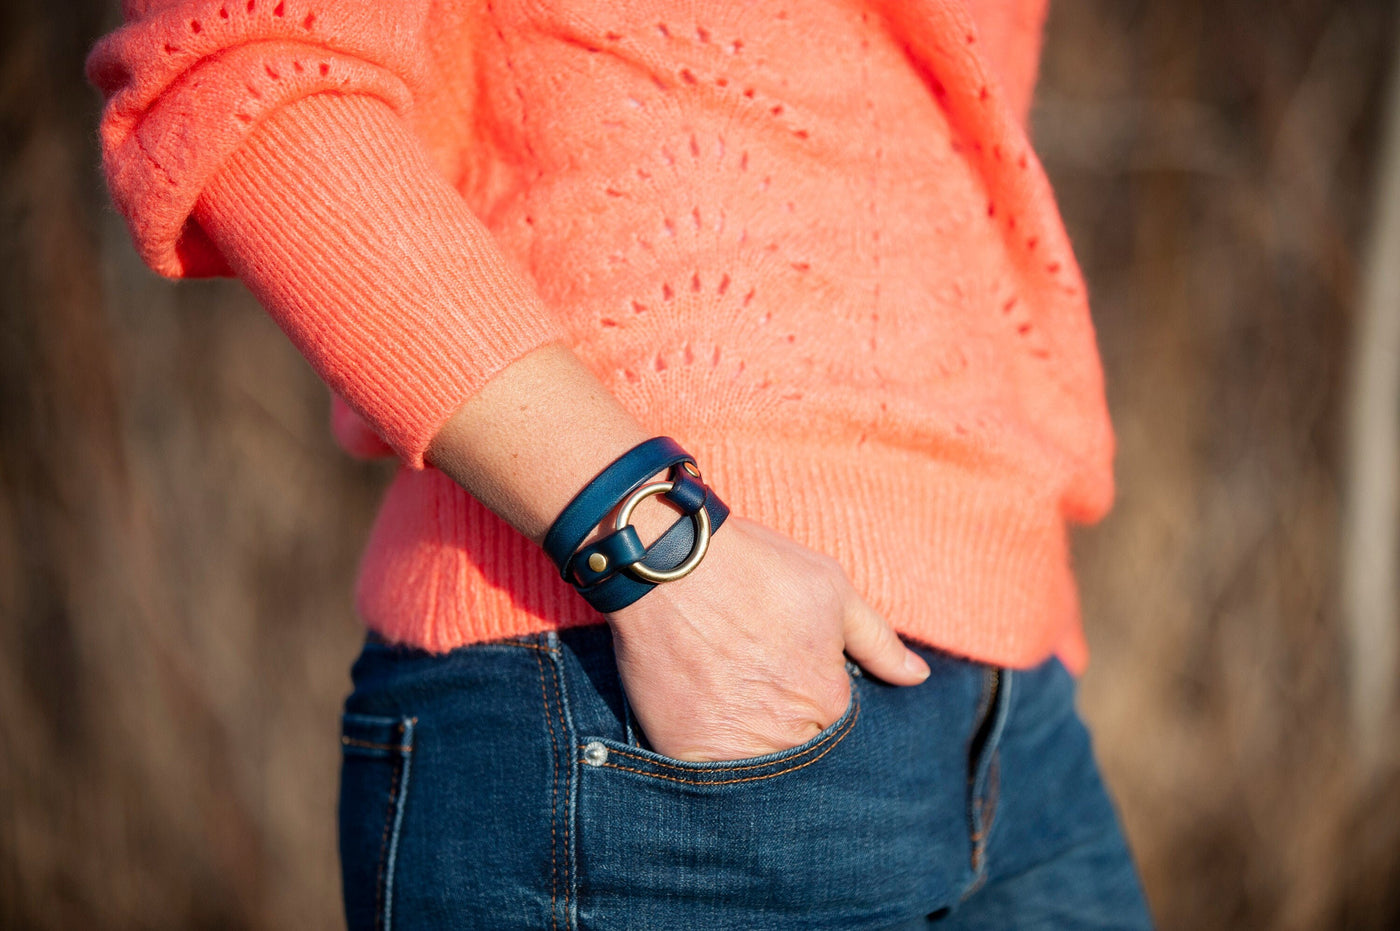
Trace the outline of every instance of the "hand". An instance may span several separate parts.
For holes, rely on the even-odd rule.
[[[732,515],[714,536],[704,561],[686,578],[659,585],[639,601],[609,616],[620,677],[631,708],[654,751],[682,760],[724,760],[745,758],[796,747],[836,721],[848,706],[850,686],[842,650],[868,672],[894,685],[915,685],[930,674],[924,661],[904,646],[886,620],[861,599],[837,562],[756,523]]]

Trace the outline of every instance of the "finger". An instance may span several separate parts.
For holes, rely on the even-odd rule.
[[[922,658],[904,645],[886,619],[863,600],[854,594],[848,599],[843,630],[846,653],[866,671],[889,683],[899,685],[915,685],[925,680],[930,674],[929,668]]]

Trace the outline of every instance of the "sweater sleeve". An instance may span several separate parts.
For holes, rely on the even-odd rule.
[[[1007,101],[1023,124],[1028,118],[1038,74],[1041,45],[1049,0],[967,0],[967,7],[976,22],[984,52],[1002,87]]]
[[[160,4],[127,4],[128,24],[100,41],[88,60],[88,75],[106,97],[101,129],[104,167],[114,202],[127,220],[140,255],[154,270],[174,278],[237,273],[329,386],[410,467],[421,468],[427,447],[447,417],[499,370],[532,349],[563,336],[560,327],[459,195],[436,170],[409,125],[422,60],[423,3],[368,0],[199,0]]]

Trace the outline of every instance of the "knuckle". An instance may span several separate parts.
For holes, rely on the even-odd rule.
[[[819,579],[829,585],[840,579],[844,579],[844,571],[835,558],[826,553],[815,551],[809,551],[809,571],[814,578]]]
[[[830,575],[822,572],[811,572],[804,575],[802,587],[802,600],[806,603],[808,612],[819,612],[824,615],[841,613],[845,602],[842,591]]]
[[[851,699],[850,691],[851,687],[849,676],[845,674],[843,669],[843,675],[838,679],[834,679],[824,684],[822,698],[820,703],[823,727],[828,726],[836,721],[844,712]]]
[[[776,722],[771,735],[771,740],[775,746],[791,748],[815,738],[838,720],[845,711],[847,699],[843,699],[838,703],[818,702],[805,709],[784,717],[782,721]]]
[[[794,712],[771,721],[755,735],[755,740],[773,752],[790,749],[808,740],[821,730],[821,726],[813,716]]]
[[[844,594],[853,590],[844,566],[834,557],[823,554],[823,569],[830,583],[836,591]]]

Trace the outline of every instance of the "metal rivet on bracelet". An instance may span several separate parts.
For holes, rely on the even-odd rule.
[[[588,559],[588,565],[591,570],[595,572],[600,572],[607,568],[608,564],[607,558],[601,553],[592,553]]]
[[[601,766],[606,762],[608,755],[607,749],[604,745],[597,741],[592,741],[585,746],[583,752],[584,761],[590,765],[595,766]]]
[[[698,478],[700,477],[700,473],[697,467],[692,462],[684,461],[680,464],[684,470],[694,477]]]

